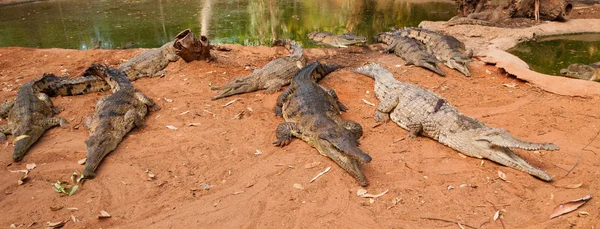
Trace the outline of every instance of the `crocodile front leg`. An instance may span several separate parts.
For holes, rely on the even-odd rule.
[[[0,143],[2,143],[6,140],[6,136],[7,134],[11,134],[12,132],[9,127],[8,125],[3,125],[1,126],[0,127]]]
[[[266,83],[268,84],[264,86],[266,87],[265,93],[270,94],[274,93],[280,90],[286,84],[290,82],[288,81],[287,83],[282,81],[283,80],[272,80]]]
[[[14,104],[14,100],[9,100],[11,101],[6,101],[1,104],[0,105],[0,118],[6,118],[7,116]]]
[[[389,120],[390,118],[390,112],[398,105],[399,101],[399,97],[394,94],[389,95],[391,96],[386,96],[385,95],[383,99],[380,99],[380,103],[377,108],[375,112],[375,117],[374,115],[375,120],[379,122],[383,122]]]
[[[45,120],[43,125],[46,130],[51,128],[55,126],[59,126],[59,124],[61,128],[66,128],[69,126],[67,120],[61,117],[52,117]]]
[[[358,123],[354,121],[350,120],[342,120],[344,121],[340,124],[346,129],[349,130],[352,134],[357,140],[363,135],[363,131],[362,126]]]
[[[385,50],[383,50],[383,53],[388,54],[395,52],[397,44],[397,40],[394,40],[390,45],[389,44]]]
[[[334,98],[338,106],[340,111],[344,112],[348,110],[348,109],[344,104],[340,102],[336,92],[332,89],[322,85],[319,85],[325,92]]]
[[[145,125],[144,121],[144,117],[140,116],[141,115],[134,110],[136,109],[129,109],[124,116],[124,120],[125,124],[124,126],[128,126],[129,123],[133,123],[136,127],[141,128]]]
[[[277,140],[272,143],[276,146],[281,147],[288,145],[291,142],[293,135],[297,135],[301,132],[296,124],[297,123],[289,122],[283,122],[285,123],[280,123],[277,128],[276,133]]]
[[[283,117],[282,111],[282,107],[283,105],[287,100],[289,96],[293,94],[294,90],[292,85],[285,90],[278,96],[276,104],[274,108],[274,109],[276,116],[281,117]]]

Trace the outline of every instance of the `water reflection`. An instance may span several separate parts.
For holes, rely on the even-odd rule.
[[[316,30],[323,30],[338,33],[351,32],[359,35],[371,37],[391,26],[415,26],[423,20],[446,20],[454,15],[455,8],[452,2],[448,0],[436,2],[425,0],[408,1],[404,0],[221,0],[147,0],[143,1],[103,0],[93,1],[71,0],[54,0],[0,7],[0,46],[17,46],[47,48],[55,47],[80,49],[99,48],[116,48],[125,46],[128,42],[136,42],[136,47],[158,47],[171,39],[183,29],[190,28],[210,37],[212,43],[235,43],[249,45],[269,44],[276,38],[288,38],[297,40],[305,46],[312,46],[312,42],[306,38],[306,34]]]
[[[553,75],[560,75],[560,69],[565,68],[570,64],[575,63],[590,64],[600,61],[600,53],[597,48],[600,47],[600,34],[580,34],[576,35],[569,35],[555,36],[540,38],[536,41],[533,41],[521,43],[508,51],[517,56],[529,64],[532,69],[538,72]]]

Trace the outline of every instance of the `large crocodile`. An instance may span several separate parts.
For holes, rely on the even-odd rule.
[[[281,147],[289,144],[293,136],[300,138],[319,151],[319,153],[330,158],[357,180],[363,186],[367,186],[368,182],[360,167],[359,161],[370,162],[372,158],[358,147],[358,139],[362,134],[362,127],[356,122],[342,119],[339,112],[347,109],[338,100],[333,90],[317,84],[316,81],[337,68],[315,62],[301,69],[295,76],[290,86],[278,97],[275,112],[277,116],[283,117],[286,121],[278,125],[276,133],[277,139],[274,144]]]
[[[472,157],[485,158],[506,166],[523,171],[546,181],[551,181],[553,177],[541,170],[532,166],[508,148],[516,148],[526,150],[558,150],[559,147],[551,143],[535,143],[523,141],[516,138],[503,129],[490,127],[474,118],[462,114],[453,106],[447,102],[440,96],[430,91],[414,85],[397,81],[391,73],[377,64],[370,64],[359,68],[353,71],[374,78],[375,82],[374,90],[377,97],[380,101],[375,113],[375,119],[380,122],[390,119],[403,128],[409,131],[409,137],[415,137],[420,134],[431,138],[464,154]]]
[[[470,76],[468,65],[472,60],[472,49],[466,50],[464,43],[452,36],[439,33],[430,30],[419,28],[404,27],[393,32],[393,34],[405,37],[413,38],[425,44],[429,51],[435,55],[438,60],[440,60],[449,67],[457,70],[466,76]]]
[[[426,68],[440,75],[445,76],[445,74],[437,65],[440,61],[434,55],[427,51],[427,50],[423,43],[412,38],[404,37],[400,36],[396,36],[391,33],[385,33],[380,33],[377,37],[377,42],[382,42],[387,44],[388,46],[384,51],[384,53],[394,53],[405,60],[407,65],[414,65]]]
[[[89,128],[90,136],[85,140],[87,155],[87,161],[83,172],[84,178],[93,178],[95,175],[95,171],[104,157],[115,149],[125,135],[135,127],[142,127],[144,124],[144,119],[149,110],[156,110],[160,109],[154,102],[154,101],[135,89],[127,77],[122,71],[102,65],[93,65],[84,72],[84,76],[90,76],[95,75],[103,78],[110,84],[113,94],[102,97],[96,105],[94,114],[88,117],[85,122],[85,127]]]
[[[178,61],[179,57],[176,53],[177,50],[174,47],[174,42],[172,41],[165,44],[159,48],[155,48],[144,51],[119,66],[119,70],[123,71],[131,82],[143,77],[158,77],[163,75],[167,72],[165,69],[170,62]]]
[[[335,47],[339,47],[343,48],[354,45],[359,46],[365,44],[367,40],[366,37],[358,36],[351,34],[347,33],[340,35],[328,32],[312,32],[308,34],[308,38],[319,44],[323,45],[327,45]]]
[[[567,69],[561,69],[560,72],[563,75],[567,77],[572,78],[587,80],[596,81],[600,81],[600,62],[597,62],[589,65],[581,64],[573,64],[569,65]]]
[[[18,161],[22,160],[28,150],[44,133],[48,129],[58,125],[65,128],[68,122],[63,118],[51,117],[60,111],[54,107],[48,96],[40,91],[45,90],[47,86],[59,82],[62,78],[56,76],[51,74],[44,74],[43,76],[24,84],[20,87],[16,97],[14,100],[7,101],[0,105],[0,117],[7,118],[8,124],[0,127],[0,141],[4,141],[6,138],[5,134],[10,134],[13,136],[14,150],[12,157],[14,161]]]
[[[226,85],[218,87],[211,87],[212,90],[225,90],[224,92],[211,98],[214,100],[230,96],[232,95],[266,89],[266,93],[273,93],[280,90],[283,86],[288,85],[297,71],[307,62],[302,52],[302,47],[294,41],[288,40],[279,40],[274,43],[275,46],[284,46],[291,52],[290,56],[278,58],[268,63],[262,69],[257,69],[249,75],[240,77],[234,79]]]

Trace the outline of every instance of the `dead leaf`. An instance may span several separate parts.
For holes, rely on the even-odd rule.
[[[503,180],[503,181],[507,181],[507,179],[506,174],[499,170],[498,169],[498,174],[499,178]]]
[[[170,125],[169,125],[165,127],[171,130],[178,130],[178,128],[174,126]]]
[[[305,169],[310,169],[318,166],[322,163],[320,161],[316,161],[316,162],[309,163],[304,166]]]
[[[200,126],[200,123],[189,123],[186,125],[191,126]]]
[[[238,100],[240,99],[238,98],[236,99],[235,99],[224,104],[222,107],[224,107],[228,106],[232,104]]]
[[[258,155],[262,155],[263,153],[263,152],[257,149],[255,153],[253,154]]]
[[[100,210],[100,215],[98,215],[98,218],[101,219],[106,218],[110,218],[111,216],[110,214],[103,210],[101,212]]]
[[[359,196],[359,197],[367,193],[367,190],[361,188],[357,190],[357,196]]]
[[[61,221],[59,222],[47,222],[48,226],[48,227],[55,228],[62,228],[65,224],[67,222]]]
[[[579,183],[575,184],[571,184],[562,186],[557,186],[562,188],[573,189],[580,188],[583,184],[584,183]]]
[[[81,221],[77,219],[77,217],[76,219],[74,215],[70,215],[71,220],[75,223],[76,223],[80,222]]]
[[[369,198],[376,198],[380,197],[384,195],[389,191],[387,190],[384,191],[384,192],[377,194],[370,194],[366,192],[366,189],[363,194],[363,191],[359,189],[359,190],[362,194],[357,196],[360,196],[358,197]],[[358,190],[357,193],[358,194],[359,194]]]
[[[500,210],[496,211],[493,217],[493,221],[495,221],[499,218],[500,214]]]
[[[503,86],[510,88],[515,88],[517,85],[514,83],[510,83],[512,84],[503,84]]]
[[[550,217],[551,219],[559,216],[573,211],[577,209],[583,205],[593,197],[590,195],[588,195],[584,197],[579,199],[574,200],[561,204],[554,209],[553,212]]]
[[[371,102],[366,100],[366,99],[363,98],[362,101],[366,104],[370,105],[371,106],[375,106],[375,104]]]
[[[80,165],[84,165],[86,163],[87,159],[88,158],[84,158],[77,161],[79,162],[76,162]]]
[[[295,183],[293,186],[293,187],[301,190],[305,190],[303,186],[301,184]]]
[[[173,99],[164,98],[165,101],[169,103],[173,102]]]
[[[29,163],[31,164],[26,164],[26,168],[27,170],[31,170],[35,168],[36,168],[36,164],[34,163]]]
[[[589,212],[585,211],[581,211],[578,213],[578,217],[590,216],[588,215],[590,215]]]
[[[63,208],[63,206],[50,206],[50,210],[53,211],[57,211]]]

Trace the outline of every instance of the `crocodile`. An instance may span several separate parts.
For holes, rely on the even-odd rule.
[[[377,37],[377,42],[382,42],[387,44],[388,46],[384,51],[384,53],[394,53],[405,60],[407,65],[414,65],[422,67],[430,70],[442,76],[445,76],[445,74],[437,65],[440,61],[432,54],[428,52],[423,43],[412,38],[405,37],[399,36],[395,36],[390,33],[380,33]]]
[[[360,46],[365,44],[367,40],[366,37],[358,36],[351,34],[347,33],[340,35],[328,32],[312,32],[308,34],[308,38],[315,42],[319,44],[332,46],[334,47],[345,48],[352,45]]]
[[[302,52],[302,47],[294,41],[288,40],[278,40],[274,42],[274,46],[285,46],[291,53],[289,56],[278,58],[268,63],[262,69],[257,69],[249,75],[240,77],[234,79],[226,85],[217,87],[211,87],[211,90],[226,90],[218,95],[211,98],[213,100],[224,98],[233,95],[265,89],[267,90],[265,92],[270,94],[280,90],[284,86],[290,84],[295,73],[306,63],[306,59]]]
[[[103,78],[111,87],[113,94],[108,95],[101,98],[96,105],[94,114],[86,118],[84,126],[89,129],[90,135],[85,141],[87,156],[87,162],[82,174],[85,178],[90,179],[95,176],[95,171],[104,157],[115,149],[125,135],[135,127],[139,128],[144,126],[144,118],[149,110],[154,111],[160,109],[154,101],[135,89],[125,74],[120,70],[101,65],[94,64],[85,71],[84,76],[98,76]]]
[[[40,91],[44,93],[51,97],[59,96],[64,96],[81,95],[89,93],[96,92],[108,91],[111,89],[109,84],[103,78],[99,76],[92,75],[90,76],[86,76],[70,79],[64,79],[57,82],[49,85]]]
[[[447,66],[460,72],[466,76],[470,76],[468,65],[472,60],[472,49],[466,50],[464,43],[452,36],[439,33],[430,30],[419,28],[405,27],[393,32],[393,34],[405,37],[413,38],[423,43],[431,53],[433,53],[437,59],[442,61]]]
[[[572,78],[595,81],[600,81],[600,62],[597,62],[589,65],[581,64],[573,64],[569,65],[567,69],[561,69],[560,71],[561,75],[571,78]]]
[[[527,142],[516,138],[503,129],[490,127],[474,118],[462,114],[446,100],[440,96],[430,91],[414,85],[398,81],[394,77],[389,71],[377,64],[370,63],[353,71],[375,79],[374,91],[380,102],[375,113],[375,120],[382,122],[390,119],[401,127],[409,131],[409,137],[413,138],[420,134],[435,140],[465,155],[478,158],[486,158],[492,161],[530,174],[545,181],[551,181],[553,177],[542,170],[534,167],[513,152],[510,148],[516,148],[526,150],[558,150],[559,147],[551,143],[537,143]]]
[[[46,130],[58,125],[64,128],[68,125],[66,119],[59,117],[51,117],[60,112],[52,103],[48,96],[40,91],[45,90],[47,86],[58,82],[63,79],[51,74],[44,74],[43,76],[23,84],[19,89],[15,99],[7,101],[0,105],[0,117],[7,118],[9,124],[0,126],[0,141],[4,141],[7,133],[13,135],[14,151],[12,157],[14,161],[21,161],[30,147],[43,135]]]
[[[119,70],[123,71],[131,82],[143,77],[158,77],[163,75],[167,72],[165,69],[170,62],[177,61],[180,57],[176,54],[176,50],[174,47],[174,41],[171,41],[158,48],[149,49],[135,56],[119,66]]]
[[[357,180],[361,186],[367,186],[368,182],[360,167],[359,161],[370,162],[372,158],[358,147],[358,140],[362,135],[362,129],[361,125],[353,121],[341,119],[340,112],[348,109],[338,100],[334,90],[319,85],[315,82],[340,66],[323,65],[318,62],[313,62],[303,68],[295,75],[291,84],[277,99],[275,110],[276,115],[284,118],[285,122],[279,124],[276,131],[277,140],[272,144],[282,147],[290,143],[293,135],[303,140],[313,147],[317,149],[319,153],[330,158]]]

